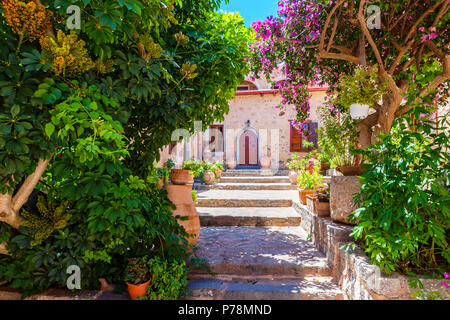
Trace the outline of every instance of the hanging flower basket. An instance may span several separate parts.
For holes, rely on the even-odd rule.
[[[370,106],[365,104],[352,104],[350,107],[350,112],[352,119],[359,120],[367,118],[367,117],[369,114],[369,112]]]

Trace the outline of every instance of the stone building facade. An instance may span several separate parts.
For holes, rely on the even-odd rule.
[[[169,158],[174,159],[178,166],[187,159],[216,161],[221,161],[227,165],[235,161],[237,169],[254,168],[260,168],[262,160],[270,159],[271,169],[284,169],[294,153],[307,154],[311,149],[305,149],[304,144],[306,138],[301,136],[291,125],[290,120],[295,118],[295,110],[287,108],[285,115],[280,116],[277,107],[282,99],[277,88],[273,88],[265,79],[252,80],[248,77],[237,89],[235,98],[230,101],[230,110],[223,122],[214,123],[204,132],[191,136],[188,143],[186,138],[182,142],[166,147],[161,153],[161,159],[159,165],[163,165]],[[309,121],[310,131],[314,133],[307,140],[315,141],[317,136],[316,131],[321,126],[317,108],[324,103],[326,88],[310,88],[311,96],[311,109]],[[275,74],[274,79],[279,80],[279,76]]]

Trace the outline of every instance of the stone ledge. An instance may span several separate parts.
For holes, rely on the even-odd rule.
[[[327,258],[330,265],[332,265],[333,270],[332,274],[337,279],[339,284],[347,299],[354,300],[411,300],[411,294],[415,291],[409,288],[408,281],[409,277],[398,273],[388,275],[381,271],[379,267],[370,264],[370,260],[366,253],[361,249],[357,248],[348,251],[339,248],[343,245],[354,241],[349,235],[354,227],[332,221],[330,217],[320,217],[307,210],[307,207],[295,201],[293,206],[301,216],[301,226],[311,237],[313,243]],[[437,280],[421,279],[426,291],[430,290],[444,292],[443,288]]]

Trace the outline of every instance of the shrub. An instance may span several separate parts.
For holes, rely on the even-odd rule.
[[[317,165],[311,173],[309,170],[303,169],[300,171],[297,178],[298,182],[298,187],[301,189],[305,189],[314,190],[322,186],[323,176],[319,173],[320,167],[318,166]]]
[[[150,300],[176,300],[185,295],[187,284],[187,273],[186,264],[184,261],[180,262],[176,260],[166,261],[157,256],[148,260],[147,264],[152,278],[150,285],[147,290],[147,296],[143,299]]]
[[[369,255],[372,263],[377,265],[388,273],[395,271],[407,272],[412,271],[420,273],[427,272],[442,272],[441,267],[450,264],[450,248],[448,244],[450,233],[449,161],[450,157],[448,152],[449,140],[449,131],[442,128],[448,128],[448,114],[437,125],[424,118],[414,122],[409,116],[397,121],[391,134],[383,136],[380,142],[365,151],[361,151],[367,158],[368,171],[363,175],[361,191],[355,197],[355,202],[361,207],[351,216],[354,220],[359,219],[358,225],[354,229],[352,235]],[[419,119],[419,114],[427,110],[417,108],[414,118]]]

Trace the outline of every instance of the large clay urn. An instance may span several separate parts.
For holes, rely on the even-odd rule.
[[[178,185],[184,185],[188,184],[192,185],[194,182],[194,177],[190,174],[190,170],[182,169],[172,169],[170,173],[170,179],[173,184]]]
[[[205,184],[208,185],[212,185],[214,183],[215,179],[215,173],[213,171],[209,170],[208,170],[206,171],[205,171],[203,176]]]
[[[269,169],[271,165],[271,159],[268,157],[263,157],[260,162],[261,168],[264,169]]]
[[[288,177],[290,182],[292,185],[296,185],[298,181],[297,179],[298,175],[298,171],[294,170],[291,170],[289,173]]]
[[[230,169],[232,170],[236,168],[237,164],[235,159],[230,159],[229,161],[228,159],[226,163],[229,170]]]
[[[184,227],[187,233],[195,236],[187,238],[189,245],[195,245],[197,242],[200,235],[200,221],[198,213],[194,205],[192,194],[192,185],[188,184],[186,185],[182,185],[166,184],[165,187],[168,193],[168,199],[175,204],[177,210],[173,211],[173,216],[188,217],[188,220],[178,220],[178,223]]]

